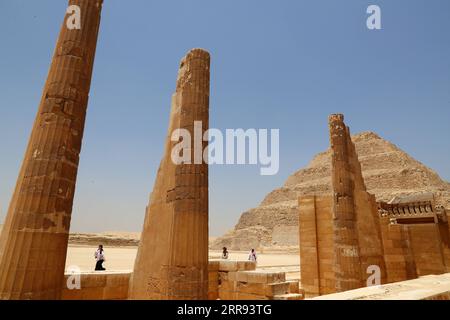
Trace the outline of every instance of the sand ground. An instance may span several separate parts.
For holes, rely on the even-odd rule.
[[[258,255],[258,269],[285,271],[289,279],[295,279],[299,278],[299,256],[294,254],[274,253],[263,253]],[[103,264],[108,271],[132,271],[137,251],[137,247],[106,247],[105,252],[106,262]],[[76,266],[82,271],[92,271],[95,266],[94,253],[97,247],[89,246],[76,246],[70,245],[68,249],[66,268]],[[230,251],[230,260],[248,260],[248,252],[240,252]],[[211,259],[220,258],[221,251],[210,251],[209,255]]]

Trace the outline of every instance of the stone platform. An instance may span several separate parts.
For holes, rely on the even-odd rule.
[[[300,289],[297,281],[285,281],[285,274],[281,272],[271,272],[256,270],[254,263],[247,261],[209,261],[209,300],[302,300],[305,294]],[[440,275],[432,275],[421,277],[417,279],[373,287],[359,289],[316,297],[311,300],[446,300],[450,299],[450,273]],[[81,273],[81,290],[62,289],[62,300],[126,300],[128,296],[128,289],[131,272],[93,272]],[[70,275],[66,274],[65,285]]]
[[[209,260],[208,291],[208,300],[298,300],[303,299],[304,295],[300,292],[298,281],[287,281],[285,272],[262,270],[257,270],[255,262],[247,261],[219,260]],[[70,274],[66,274],[62,294],[62,300],[124,300],[128,299],[129,284],[132,272],[84,272],[80,274],[80,289],[75,289],[71,290],[67,288],[67,282],[75,275]]]

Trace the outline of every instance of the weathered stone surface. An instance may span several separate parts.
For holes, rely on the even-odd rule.
[[[354,144],[351,139],[349,128],[344,124],[344,115],[336,114],[329,117],[330,142],[332,153],[332,169],[333,227],[335,284],[337,292],[341,292],[366,286],[367,276],[367,268],[372,265],[379,267],[383,271],[381,277],[385,280],[385,267],[377,205],[374,197],[367,193],[359,161]]]
[[[269,193],[258,207],[244,212],[233,230],[213,242],[211,246],[215,249],[220,249],[225,246],[233,250],[246,250],[250,247],[298,246],[298,197],[315,195],[320,196],[330,194],[331,190],[331,148],[325,152],[316,155],[307,167],[298,171],[289,177],[284,186]],[[431,169],[417,161],[393,144],[383,139],[373,132],[364,132],[352,136],[361,165],[365,183],[368,192],[376,196],[377,201],[388,201],[398,195],[430,192],[435,195],[437,204],[450,208],[450,184],[442,179]],[[280,236],[280,230],[286,231],[284,235]]]
[[[366,285],[367,279],[367,271],[369,266],[378,266],[381,271],[381,281],[385,283],[386,275],[382,239],[378,213],[378,208],[374,197],[367,192],[362,174],[361,168],[354,144],[351,139],[349,129],[344,123],[344,115],[331,115],[329,119],[330,141],[332,153],[331,159],[332,191],[329,196],[304,196],[299,199],[300,258],[302,286],[307,296],[312,296],[355,289]]]
[[[301,286],[304,290],[307,298],[323,294],[334,293],[336,289],[335,280],[334,257],[335,251],[333,237],[333,217],[332,212],[333,198],[330,194],[329,196],[306,196],[299,199],[300,256],[301,274]]]
[[[171,142],[171,136],[175,129],[187,129],[191,134],[191,144],[194,149],[194,121],[202,121],[202,136],[209,126],[210,55],[202,49],[192,49],[181,62],[177,82],[176,91],[173,96],[168,135],[164,154],[147,210],[133,275],[130,284],[129,299],[207,299],[208,295],[208,167],[207,163],[197,164],[175,164],[171,158],[172,149],[178,142]],[[195,159],[194,150],[191,150],[191,160]],[[201,150],[207,146],[205,141]]]
[[[433,275],[422,277],[418,279],[379,286],[354,290],[341,293],[321,296],[316,298],[316,300],[342,300],[346,299],[357,300],[362,300],[366,299],[373,300],[427,300],[450,299],[450,274],[444,274],[439,276]],[[69,290],[64,286],[62,289],[62,299],[67,300],[123,300],[127,298],[127,289],[131,273],[115,273],[107,272],[99,275],[95,273],[83,273],[81,276],[81,290]],[[239,292],[235,292],[237,283],[228,287],[231,291],[224,291],[211,295],[211,299],[217,299],[220,295],[222,300],[236,300]],[[301,297],[283,294],[272,297],[273,299],[285,300],[303,298],[304,294],[301,290],[297,292],[291,290],[291,294],[297,293]],[[106,278],[106,281],[97,282],[99,286],[95,287],[85,287],[83,284],[90,281],[91,276],[97,278],[100,276]],[[251,294],[244,296],[245,292],[242,292],[238,297],[253,300],[266,298],[263,293],[257,294]],[[251,285],[248,287],[258,288],[259,285]],[[66,273],[65,280],[66,282],[70,275]]]
[[[349,138],[349,132],[343,121],[343,115],[332,115],[329,120],[330,138],[332,153],[333,216],[334,242],[334,253],[335,281],[337,292],[345,291],[358,288],[363,286],[360,264],[361,264],[357,225],[357,214],[355,211],[355,199],[354,194],[357,181],[355,181],[350,163],[351,152],[347,138]]]
[[[34,124],[0,240],[0,299],[56,299],[60,297],[63,280],[69,229],[80,153],[81,149],[88,99],[101,14],[102,0],[71,0],[68,5],[78,5],[81,10],[81,29],[68,29],[64,21],[59,37],[37,115]]]
[[[127,272],[84,272],[79,275],[80,279],[80,289],[69,289],[66,285],[67,282],[73,282],[73,274],[65,274],[61,298],[63,300],[127,300],[129,281],[131,273]]]
[[[342,115],[331,115],[329,121],[332,156],[332,193],[327,196],[305,196],[299,198],[299,216],[301,283],[307,297],[345,291],[376,284],[369,276],[373,275],[374,267],[379,270],[379,283],[402,281],[422,275],[446,273],[449,269],[450,239],[448,219],[446,210],[440,206],[436,206],[433,195],[420,195],[396,198],[390,203],[381,202],[377,203],[374,196],[367,192],[356,150],[350,137],[349,128],[345,126]]]

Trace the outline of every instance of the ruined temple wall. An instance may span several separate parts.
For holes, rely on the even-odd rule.
[[[299,199],[299,221],[301,280],[301,285],[304,290],[307,297],[333,293],[336,292],[335,284],[334,259],[334,248],[332,214],[332,196],[326,196],[318,197],[316,196],[304,197]],[[371,216],[365,218],[361,218],[357,221],[361,258],[361,272],[366,276],[368,266],[375,265],[380,266],[382,273],[382,283],[386,282],[386,274],[384,262],[384,256],[379,252],[382,251],[381,231],[379,228],[379,222]],[[358,213],[366,211],[367,215],[372,215],[373,211],[376,207],[376,203],[373,196],[361,190],[360,194],[355,193],[355,207]],[[375,223],[378,227],[372,227]]]
[[[446,273],[450,273],[450,247],[446,245],[443,245],[443,254],[445,265],[445,267]]]
[[[390,224],[389,217],[380,217],[375,196],[368,193],[365,186],[360,163],[358,159],[354,144],[351,140],[349,129],[345,126],[342,115],[331,115],[329,124],[332,153],[332,172],[333,194],[328,197],[300,197],[299,202],[299,221],[301,284],[307,297],[343,291],[366,286],[368,277],[373,274],[369,266],[378,266],[381,272],[381,284],[415,279],[419,276],[433,274],[441,274],[448,271],[450,253],[448,225],[442,222],[438,224],[414,224],[404,225]]]
[[[403,281],[416,278],[417,276],[413,253],[410,247],[410,238],[407,226],[403,225],[395,225],[389,224],[389,218],[385,217],[380,219],[383,241],[384,255],[387,277],[387,283]]]
[[[208,300],[286,300],[299,300],[305,297],[300,291],[298,281],[286,281],[286,273],[279,271],[263,271],[256,270],[256,263],[251,261],[215,260],[211,260],[208,264]],[[67,282],[74,284],[74,275],[66,274],[64,279],[64,283],[61,294],[63,300],[128,300],[128,296],[130,279],[132,278],[132,273],[128,272],[87,272],[79,275],[79,282],[80,288],[68,289]]]
[[[443,249],[444,259],[446,267],[446,272],[450,274],[450,209],[446,209],[447,220],[446,227],[447,225],[447,229],[446,231],[442,225],[441,228],[441,234],[445,234],[443,244]]]
[[[418,276],[430,275],[433,274],[441,274],[446,272],[444,250],[439,231],[439,226],[436,224],[418,224],[416,225],[409,225],[408,227],[410,235],[410,241],[417,271]]]
[[[256,263],[249,261],[234,261],[223,260],[219,261],[210,261],[209,266],[211,272],[213,263],[217,265],[218,277],[218,298],[221,300],[302,300],[305,296],[300,290],[298,281],[287,281],[285,272],[280,271],[256,270]]]
[[[332,197],[317,197],[312,196],[299,198],[300,252],[301,278],[301,286],[305,291],[306,298],[326,294],[335,293],[335,276],[333,266],[333,256],[334,250],[332,220]],[[390,283],[417,278],[418,274],[415,262],[418,258],[425,265],[427,259],[437,259],[435,253],[428,253],[424,254],[419,237],[424,235],[424,231],[418,232],[410,230],[412,226],[400,225],[390,225],[387,218],[382,218],[375,222],[380,226],[380,239],[378,243],[372,246],[373,235],[364,236],[364,232],[372,233],[370,221],[358,220],[358,226],[361,244],[361,255],[365,260],[361,259],[361,267],[367,277],[367,267],[371,265],[379,265],[379,245],[383,245],[383,258],[380,268],[382,272],[382,283]],[[365,193],[367,197],[366,201],[372,205],[376,205],[372,196]],[[364,196],[358,196],[357,207],[360,200],[364,204]],[[427,231],[427,238],[436,238],[436,236]],[[425,275],[431,273],[422,273],[419,275]],[[412,252],[416,248],[416,255]],[[410,238],[412,233],[415,239]]]
[[[306,297],[311,297],[324,294],[335,293],[335,276],[333,266],[334,249],[332,215],[332,196],[327,196],[323,197],[310,196],[299,198],[299,214],[300,256],[301,278],[301,286],[305,293]]]
[[[432,275],[413,280],[386,285],[360,289],[316,298],[317,299],[374,299],[378,300],[389,299],[426,300],[450,299],[450,274],[437,275],[439,276]],[[98,272],[96,273],[86,273],[81,275],[81,290],[72,290],[62,289],[62,300],[126,300],[128,283],[131,273],[124,273]],[[236,277],[237,271],[224,271],[230,267],[223,267],[219,269],[219,263],[212,267],[210,261],[210,272],[220,273],[220,278],[225,282],[224,278],[231,272],[233,277]],[[250,288],[256,288],[256,286],[248,286],[244,291],[254,291]],[[70,275],[66,274],[64,283],[66,283]],[[250,293],[247,297],[254,297]],[[268,277],[274,277],[273,274]]]
[[[129,280],[131,276],[131,272],[91,272],[89,273],[82,273],[80,276],[80,289],[68,289],[66,285],[68,281],[74,283],[69,277],[74,277],[70,274],[65,274],[64,283],[61,296],[61,300],[126,300],[128,297]]]
[[[335,254],[334,262],[335,266],[336,290],[343,291],[365,286],[367,282],[369,266],[378,266],[382,272],[381,277],[381,283],[386,281],[385,267],[380,226],[378,219],[378,211],[375,197],[367,192],[355,146],[351,139],[350,131],[344,122],[344,115],[336,114],[329,117],[330,140],[332,155],[333,219]]]
[[[449,263],[449,249],[446,243],[442,239],[438,224],[389,224],[389,219],[386,217],[381,218],[382,225],[383,241],[387,273],[388,277],[387,282],[389,283],[413,279],[419,276],[444,273],[448,271]]]
[[[355,145],[352,140],[349,128],[347,126],[345,131],[348,154],[348,163],[351,180],[353,184],[353,204],[356,217],[358,240],[361,269],[362,284],[365,285],[369,266],[378,266],[381,271],[381,282],[386,283],[386,276],[382,238],[379,220],[378,208],[375,196],[367,192],[362,172],[361,164],[358,158]]]
[[[381,228],[378,213],[377,205],[375,197],[364,190],[358,190],[354,191],[355,211],[357,214],[357,227],[359,248],[360,252],[361,274],[364,280],[369,276],[368,269],[371,266],[378,266],[381,271],[381,283],[386,283],[386,270],[384,256],[384,252],[382,240]],[[362,282],[365,284],[366,280]]]

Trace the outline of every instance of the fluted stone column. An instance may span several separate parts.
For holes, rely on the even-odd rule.
[[[72,14],[66,14],[57,43],[50,69],[25,155],[0,239],[0,299],[59,299],[63,282],[69,229],[80,153],[84,128],[89,93],[103,0],[70,0],[68,5],[77,5],[81,10],[81,29],[68,29],[66,21]]]
[[[344,116],[339,114],[329,116],[330,139],[332,154],[332,186],[334,191],[333,198],[333,219],[335,251],[335,262],[336,288],[337,292],[345,291],[358,288],[364,286],[362,280],[360,254],[358,239],[357,220],[356,218],[354,192],[355,184],[350,165],[351,152],[349,145],[350,136],[347,128],[344,122]]]
[[[130,284],[129,299],[166,299],[170,300],[191,299],[207,299],[208,282],[208,165],[201,160],[199,165],[194,163],[196,157],[194,147],[194,122],[201,121],[202,129],[197,136],[200,140],[202,151],[206,146],[206,142],[202,142],[202,136],[209,126],[210,55],[202,49],[192,49],[181,62],[177,82],[176,91],[173,96],[167,140],[165,146],[165,153],[162,159],[148,207],[133,274]],[[184,150],[191,155],[191,164],[183,163],[178,165],[171,160],[172,148],[179,143],[171,141],[171,136],[175,129],[186,129],[190,132],[192,150]]]

